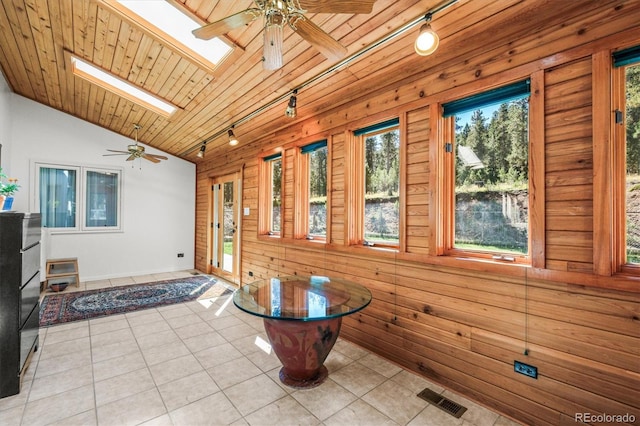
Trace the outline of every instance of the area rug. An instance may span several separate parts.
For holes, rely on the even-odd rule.
[[[40,315],[40,326],[48,326],[63,323],[129,312],[204,298],[208,299],[218,297],[232,292],[225,284],[219,283],[213,278],[204,275],[140,284],[45,296],[41,302]]]

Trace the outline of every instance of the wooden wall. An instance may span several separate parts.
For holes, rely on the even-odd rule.
[[[596,276],[593,272],[599,249],[594,243],[594,205],[603,206],[594,189],[594,149],[594,114],[609,110],[593,104],[593,88],[608,83],[594,80],[593,56],[603,51],[640,44],[640,4],[636,2],[603,2],[602,6],[586,8],[537,33],[510,34],[511,40],[486,44],[485,49],[460,56],[449,55],[438,70],[418,68],[399,84],[385,85],[384,80],[353,83],[360,96],[244,146],[231,153],[199,165],[197,219],[196,267],[206,271],[206,234],[209,177],[244,166],[242,204],[252,212],[242,223],[242,283],[277,274],[327,274],[359,282],[371,290],[374,302],[362,312],[344,319],[342,336],[455,391],[529,425],[574,424],[574,413],[632,414],[640,422],[640,279]],[[530,131],[543,134],[544,164],[535,170],[543,183],[544,214],[534,225],[542,247],[542,264],[532,267],[464,261],[433,255],[431,223],[439,211],[434,197],[432,135],[438,120],[436,103],[535,73],[542,73],[543,118]],[[405,144],[403,173],[405,245],[399,253],[346,245],[349,216],[349,130],[392,116],[400,116]],[[291,143],[319,135],[330,140],[330,244],[291,240],[295,173]],[[258,236],[259,155],[280,146],[285,147],[285,239]],[[538,366],[538,380],[513,373],[514,359]]]

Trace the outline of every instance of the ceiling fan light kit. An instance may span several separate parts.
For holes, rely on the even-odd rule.
[[[137,124],[134,124],[134,132],[135,144],[129,144],[126,151],[107,149],[108,152],[112,152],[115,154],[103,154],[103,156],[128,155],[125,161],[132,161],[136,159],[141,159],[143,158],[154,163],[158,163],[162,160],[168,160],[168,157],[161,155],[154,154],[150,154],[145,152],[145,147],[138,144],[138,132],[141,126]]]
[[[192,31],[195,37],[207,40],[225,34],[234,29],[250,23],[260,16],[264,16],[263,39],[263,67],[267,70],[277,70],[283,66],[283,29],[286,23],[295,32],[312,45],[321,53],[330,60],[339,60],[346,56],[347,50],[344,46],[315,24],[305,17],[305,13],[345,13],[349,14],[370,13],[375,0],[355,0],[351,1],[337,0],[253,0],[258,8],[250,8],[204,26]]]

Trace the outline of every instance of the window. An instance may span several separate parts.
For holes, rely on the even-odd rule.
[[[309,240],[326,240],[327,232],[327,141],[323,140],[302,147],[300,150],[301,154],[300,164],[301,176],[301,189],[300,194],[301,200],[300,207],[302,220],[301,229],[299,233]]]
[[[624,176],[618,179],[622,186],[618,192],[621,199],[617,201],[621,207],[619,217],[620,227],[621,264],[632,266],[637,270],[640,265],[640,46],[615,52],[613,56],[614,67],[622,74],[620,80],[624,93],[620,100],[622,104],[616,115],[618,145],[620,154],[619,162],[623,164],[619,169],[624,171]]]
[[[36,169],[38,185],[39,210],[41,214],[43,226],[57,230],[76,231],[111,231],[120,229],[121,171],[77,166],[67,166],[36,163]]]
[[[445,210],[444,221],[444,252],[452,254],[460,250],[500,260],[514,261],[527,255],[529,250],[529,104],[530,84],[527,80],[444,104],[443,111],[444,134],[453,136],[443,143],[445,172],[444,187]]]
[[[353,239],[355,243],[370,246],[384,246],[397,248],[399,244],[400,224],[400,204],[399,200],[400,180],[400,140],[399,119],[394,119],[354,131],[356,146],[356,156],[359,168],[357,186],[355,190],[358,200],[355,204],[358,208],[356,223],[362,223],[355,228],[359,235],[355,235]]]
[[[106,227],[118,227],[119,193],[119,174],[112,172],[108,172],[93,170],[86,170],[86,191],[85,228]]]
[[[261,217],[260,233],[270,235],[281,235],[282,217],[282,155],[279,153],[263,158],[262,176],[264,184],[264,197],[261,203],[261,211],[266,212]]]

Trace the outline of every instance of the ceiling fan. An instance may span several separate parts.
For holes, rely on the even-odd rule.
[[[262,16],[264,17],[264,28],[263,67],[268,70],[274,70],[282,67],[282,58],[283,28],[286,23],[304,39],[314,46],[328,59],[338,60],[346,56],[347,50],[344,46],[303,15],[307,13],[342,13],[351,14],[370,13],[375,0],[253,0],[258,8],[250,8],[199,28],[193,31],[195,37],[207,40],[227,33],[231,30],[250,23]]]
[[[143,158],[150,161],[154,163],[158,163],[162,160],[168,160],[168,157],[160,155],[154,154],[149,154],[145,152],[145,148],[138,144],[138,130],[142,127],[137,124],[134,124],[135,138],[135,144],[131,144],[127,146],[127,151],[124,151],[107,149],[107,151],[115,153],[116,154],[103,154],[103,156],[128,155],[127,161],[132,161],[138,158]]]

